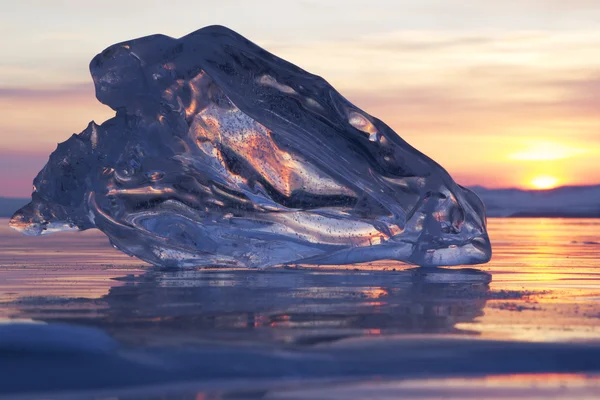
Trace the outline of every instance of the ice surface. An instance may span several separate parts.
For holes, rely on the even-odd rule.
[[[345,264],[382,259],[400,260],[424,266],[484,263],[491,257],[483,204],[474,193],[456,184],[442,167],[410,146],[387,125],[354,106],[324,80],[274,56],[226,27],[210,26],[178,39],[155,35],[113,45],[93,59],[90,66],[98,100],[116,110],[116,116],[99,126],[93,122],[81,133],[60,144],[35,180],[31,203],[16,212],[10,226],[28,235],[97,228],[105,233],[116,248],[160,267],[220,266],[263,267],[288,263]]]

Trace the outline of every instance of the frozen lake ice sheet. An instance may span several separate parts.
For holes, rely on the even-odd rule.
[[[490,219],[489,230],[496,250],[492,262],[480,269],[417,269],[392,262],[308,270],[298,266],[261,271],[233,270],[157,271],[111,249],[102,235],[94,232],[26,239],[8,231],[5,220],[0,223],[0,334],[0,395],[54,398],[160,398],[183,399],[222,394],[251,398],[448,398],[592,398],[598,395],[600,296],[598,244],[599,220]]]

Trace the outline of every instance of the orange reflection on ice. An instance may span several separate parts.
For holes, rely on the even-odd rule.
[[[593,219],[563,219],[525,218],[499,219],[491,218],[488,226],[495,254],[485,269],[494,275],[490,287],[493,297],[487,302],[484,315],[473,322],[457,324],[456,328],[477,332],[484,337],[541,342],[597,339],[600,329],[597,322],[598,311],[593,302],[600,298],[597,264],[598,246],[593,244],[598,240],[600,221]]]
[[[573,373],[534,373],[528,374],[523,374],[492,375],[479,378],[452,378],[440,380],[444,387],[466,387],[470,386],[501,387],[507,386],[512,387],[531,387],[532,385],[548,387],[558,387],[567,386],[571,387],[584,385],[588,385],[591,383],[600,384],[600,376],[589,375]]]
[[[363,296],[370,299],[375,299],[387,296],[388,295],[388,291],[387,290],[380,287],[374,287],[362,291]]]
[[[285,314],[283,315],[278,315],[274,317],[272,317],[276,320],[269,323],[270,328],[271,327],[274,327],[280,325],[286,325],[291,321],[291,317],[289,315]]]

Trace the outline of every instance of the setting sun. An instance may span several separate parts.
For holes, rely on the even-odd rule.
[[[557,187],[559,181],[556,177],[548,176],[544,175],[546,176],[537,176],[533,178],[530,182],[532,188],[537,189],[543,190],[544,189],[551,189]]]

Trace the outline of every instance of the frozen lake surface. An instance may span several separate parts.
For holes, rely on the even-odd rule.
[[[420,269],[397,263],[378,263],[310,269],[295,265],[261,271],[210,269],[190,271],[158,271],[109,247],[106,237],[97,231],[41,237],[23,237],[8,230],[6,219],[0,222],[0,397],[19,398],[210,399],[229,394],[241,398],[295,399],[430,398],[596,398],[600,393],[600,219],[490,219],[489,231],[495,251],[491,263],[473,268]]]

